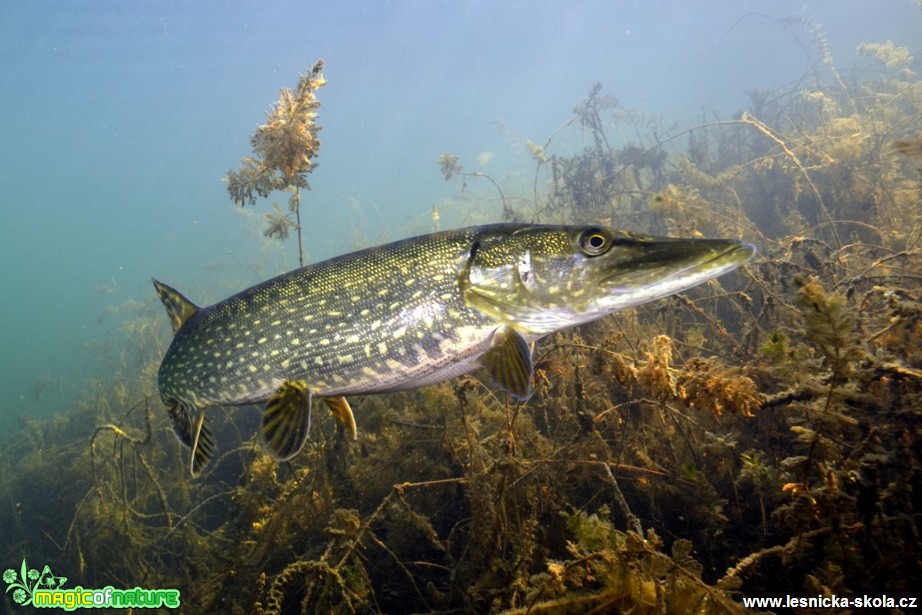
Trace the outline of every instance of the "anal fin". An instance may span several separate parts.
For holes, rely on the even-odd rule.
[[[326,404],[336,419],[353,440],[357,439],[357,431],[355,419],[350,405],[345,397],[324,397],[323,400]]]
[[[486,369],[490,376],[500,387],[519,400],[526,400],[531,394],[531,380],[533,373],[532,348],[522,335],[509,325],[504,325],[495,331],[491,340],[491,346],[480,358],[480,364]]]
[[[294,456],[303,448],[309,433],[311,418],[311,393],[306,383],[302,381],[289,381],[284,382],[269,400],[262,419],[261,438],[271,456],[278,461],[288,460]]]
[[[210,431],[204,423],[205,415],[204,410],[199,410],[194,423],[189,411],[180,404],[176,403],[168,409],[173,431],[180,443],[191,449],[191,459],[190,464],[192,477],[197,477],[213,456],[215,449],[215,441]]]

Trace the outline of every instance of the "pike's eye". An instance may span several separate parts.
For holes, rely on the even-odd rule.
[[[604,229],[598,228],[590,228],[582,233],[579,238],[579,246],[584,253],[589,256],[597,256],[605,253],[613,246],[613,239],[609,232]]]

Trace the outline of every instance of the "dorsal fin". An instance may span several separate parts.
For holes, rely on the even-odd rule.
[[[171,321],[174,335],[182,326],[184,322],[199,310],[197,306],[176,290],[151,278],[159,297],[165,308]]]

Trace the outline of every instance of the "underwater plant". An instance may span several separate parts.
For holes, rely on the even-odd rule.
[[[499,194],[502,204],[502,215],[504,220],[509,221],[514,221],[514,215],[507,203],[505,195],[502,189],[494,178],[482,171],[465,172],[458,156],[450,153],[443,153],[437,159],[437,163],[444,178],[447,182],[458,176],[463,178],[461,191],[467,187],[466,180],[469,177],[478,177],[487,179],[494,187]],[[485,156],[482,153],[481,158],[482,167],[484,162],[488,162],[491,156]]]
[[[275,213],[264,214],[267,225],[264,235],[284,240],[292,229],[296,231],[298,238],[299,264],[305,266],[300,219],[301,189],[310,190],[307,177],[315,167],[313,160],[319,153],[320,141],[317,135],[321,127],[316,123],[316,110],[320,104],[314,92],[327,83],[322,74],[323,62],[321,58],[306,74],[301,75],[294,91],[284,88],[280,92],[279,100],[267,115],[267,122],[259,126],[250,139],[255,157],[244,157],[238,170],[229,170],[225,179],[231,198],[237,205],[254,204],[257,196],[265,198],[275,191],[286,191],[292,193],[288,199],[288,211],[284,213],[278,204],[274,204]]]

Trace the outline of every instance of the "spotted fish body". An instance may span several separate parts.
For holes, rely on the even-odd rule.
[[[735,240],[671,239],[650,237],[597,227],[498,224],[448,231],[408,239],[344,255],[272,278],[208,307],[198,308],[175,290],[154,280],[155,286],[171,318],[175,335],[159,369],[158,385],[179,439],[191,448],[194,475],[208,460],[215,446],[202,418],[205,407],[269,402],[263,418],[262,438],[275,458],[289,458],[298,452],[307,438],[312,398],[322,398],[342,423],[354,433],[354,420],[345,396],[415,388],[438,382],[484,367],[501,387],[520,399],[530,395],[531,344],[549,333],[598,318],[614,311],[677,292],[727,272],[752,258],[754,247]]]

